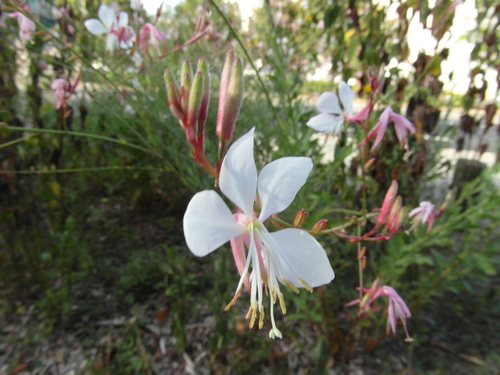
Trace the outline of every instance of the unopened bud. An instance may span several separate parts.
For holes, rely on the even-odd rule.
[[[402,228],[405,222],[407,217],[406,213],[407,211],[406,207],[403,207],[398,213],[393,220],[390,225],[389,232],[392,234],[394,234]]]
[[[293,221],[293,226],[296,228],[301,228],[306,220],[307,214],[304,209],[300,209],[296,214]]]
[[[370,158],[365,164],[363,167],[363,170],[366,171],[374,164],[375,160],[375,158]]]
[[[179,88],[170,70],[166,69],[164,73],[164,78],[166,85],[168,97],[168,104],[169,108],[173,115],[177,118],[182,122],[185,116],[180,105],[180,97]]]
[[[244,84],[242,60],[239,57],[233,60],[234,54],[230,51],[226,59],[226,63],[223,70],[221,81],[219,100],[219,109],[216,132],[220,139],[229,142],[232,138],[233,133],[236,121],[242,104],[244,91]]]
[[[393,180],[390,187],[387,192],[384,198],[383,204],[380,210],[380,212],[377,218],[377,225],[380,225],[384,223],[390,210],[393,205],[394,200],[398,189],[398,185],[397,181]]]
[[[201,72],[203,76],[202,95],[201,104],[199,112],[198,121],[198,132],[204,132],[205,125],[207,117],[210,98],[210,89],[211,91],[209,68],[205,58],[203,57],[198,60],[198,72]]]
[[[191,87],[190,92],[187,113],[187,126],[194,134],[197,129],[197,125],[198,117],[201,105],[202,97],[203,76],[202,72],[197,72],[194,77]]]
[[[357,255],[357,259],[360,260],[364,257],[365,257],[366,249],[366,247],[362,247],[359,251]]]
[[[310,232],[312,235],[316,235],[320,233],[320,232],[324,230],[328,222],[326,219],[321,219],[312,227]]]
[[[181,81],[180,90],[181,100],[180,100],[183,111],[187,111],[188,104],[190,93],[191,84],[192,78],[192,71],[189,60],[184,60],[181,67]]]
[[[366,257],[363,257],[361,260],[361,265],[360,263],[361,270],[364,270],[366,268],[366,264],[367,262]]]
[[[392,206],[386,222],[386,227],[391,228],[392,228],[393,225],[395,221],[397,222],[401,208],[402,200],[401,196],[397,196]]]

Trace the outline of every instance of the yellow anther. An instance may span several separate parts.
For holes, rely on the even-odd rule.
[[[249,306],[249,308],[245,317],[245,320],[248,320],[251,314],[252,310],[252,306]]]
[[[235,294],[233,298],[224,309],[224,311],[228,311],[235,303],[241,293],[241,287]]]
[[[256,304],[252,306],[252,310],[249,324],[249,328],[253,328],[254,325],[256,320],[257,314],[257,308]]]
[[[259,329],[262,329],[264,324],[264,319],[265,315],[264,308],[262,305],[262,307],[259,314]]]
[[[299,283],[304,286],[305,289],[311,293],[313,292],[313,291],[312,287],[308,284],[307,283],[306,281],[299,277],[298,280]]]
[[[284,299],[283,294],[284,293],[280,293],[279,296],[279,301],[281,310],[284,315],[286,314],[286,308]]]
[[[300,293],[299,289],[296,288],[289,280],[285,279],[282,279],[283,283],[287,285],[294,293],[298,294]]]
[[[277,292],[276,287],[273,287],[272,294],[272,304],[275,304],[277,299]]]

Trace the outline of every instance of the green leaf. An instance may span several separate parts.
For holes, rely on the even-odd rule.
[[[486,254],[480,253],[474,253],[473,256],[475,259],[477,266],[486,274],[491,276],[496,274],[496,271],[491,262],[490,258],[485,255]]]

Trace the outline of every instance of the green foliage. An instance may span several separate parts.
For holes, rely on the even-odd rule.
[[[314,115],[312,92],[337,91],[330,81],[311,80],[306,76],[324,60],[332,62],[332,73],[346,79],[357,77],[361,96],[367,96],[367,68],[375,70],[391,61],[408,62],[407,15],[419,11],[423,22],[442,17],[443,23],[433,24],[432,31],[438,40],[449,30],[454,16],[446,13],[451,1],[438,1],[432,10],[427,1],[400,3],[397,20],[386,20],[386,7],[375,2],[337,1],[327,6],[322,1],[309,1],[306,8],[300,1],[266,2],[251,20],[249,32],[238,32],[241,20],[235,4],[204,4],[189,0],[164,13],[156,25],[163,30],[170,29],[167,53],[144,55],[140,65],[133,62],[134,51],[104,52],[106,37],[88,34],[81,21],[97,15],[98,1],[70,2],[75,35],[64,33],[61,23],[50,29],[38,23],[35,41],[19,49],[9,48],[17,38],[17,25],[12,18],[0,32],[0,120],[11,128],[0,128],[0,314],[14,327],[26,313],[24,306],[34,306],[28,336],[18,343],[15,335],[8,338],[15,352],[9,359],[9,369],[27,358],[26,350],[35,348],[52,333],[76,332],[90,363],[83,373],[145,374],[181,371],[189,361],[214,373],[296,373],[299,352],[305,373],[328,373],[333,363],[345,363],[374,350],[386,335],[385,303],[364,319],[358,319],[356,308],[343,305],[357,298],[359,245],[329,233],[318,236],[336,273],[336,281],[311,293],[284,291],[288,314],[278,317],[285,337],[282,344],[268,340],[266,325],[262,331],[248,329],[246,296],[242,296],[228,312],[223,310],[232,298],[239,278],[227,247],[199,260],[189,253],[182,234],[182,218],[188,201],[195,192],[213,187],[213,182],[195,162],[179,121],[170,113],[163,77],[165,67],[179,73],[182,60],[205,56],[210,65],[212,92],[207,123],[205,153],[210,161],[217,161],[217,90],[226,50],[238,43],[237,54],[246,58],[245,98],[235,129],[234,140],[256,125],[255,154],[259,167],[282,156],[309,156],[315,164],[308,181],[281,219],[290,222],[301,207],[309,213],[303,228],[311,228],[319,219],[328,218],[330,227],[344,227],[347,236],[369,232],[374,226],[374,214],[362,220],[352,220],[378,209],[392,180],[397,179],[404,205],[410,209],[433,194],[433,183],[447,177],[440,150],[448,144],[438,141],[457,132],[443,124],[425,130],[424,121],[408,111],[418,130],[405,149],[399,146],[395,133],[390,129],[374,155],[375,163],[365,170],[366,158],[358,146],[368,130],[349,124],[334,148],[327,148],[332,137],[318,136],[305,124]],[[487,286],[498,274],[499,190],[492,181],[499,168],[487,168],[481,177],[469,183],[451,200],[429,233],[422,224],[409,233],[399,232],[388,241],[366,242],[368,266],[363,275],[365,288],[379,276],[382,285],[394,286],[407,302],[414,316],[408,322],[417,350],[431,340],[433,328],[421,316],[433,305],[459,312],[460,304],[449,297],[474,295],[477,284],[487,291],[476,297],[479,304],[487,305],[498,290]],[[436,50],[435,56],[421,56],[422,68],[401,88],[403,73],[398,67],[387,70],[385,87],[367,123],[371,129],[384,106],[390,105],[397,112],[412,99],[428,109],[433,106],[464,103],[466,111],[481,101],[481,90],[473,86],[463,99],[452,92],[447,103],[436,86],[445,52]],[[484,81],[486,68],[498,66],[498,22],[493,22],[493,3],[481,0],[478,4],[480,27],[469,36],[475,43],[471,76]],[[63,110],[55,110],[51,82],[58,76],[74,83],[79,71],[82,84]],[[192,44],[177,48],[191,38],[200,12],[217,30]],[[136,28],[153,18],[138,10],[129,21]],[[23,68],[16,66],[21,55],[26,60]],[[43,70],[41,59],[53,68]],[[405,352],[402,341],[396,352]],[[499,358],[487,353],[493,363]],[[388,347],[381,348],[384,359]]]

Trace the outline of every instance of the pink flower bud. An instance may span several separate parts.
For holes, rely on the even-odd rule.
[[[198,123],[199,128],[198,129],[198,133],[204,133],[204,130],[208,113],[208,109],[209,105],[211,88],[210,81],[209,66],[204,57],[199,59],[198,66],[198,71],[202,73],[203,77],[202,94],[201,104],[199,112]]]
[[[328,222],[326,219],[321,219],[313,226],[310,232],[312,235],[316,235],[320,233],[320,232],[324,230]]]
[[[397,181],[393,180],[390,187],[387,192],[384,199],[383,204],[380,210],[380,212],[377,218],[377,225],[381,225],[384,224],[392,206],[398,189],[398,185]]]
[[[241,58],[236,58],[233,63],[234,52],[230,51],[227,56],[225,65],[223,71],[221,81],[219,100],[219,109],[216,132],[220,139],[229,142],[232,138],[235,125],[243,100],[244,87],[243,68]]]
[[[304,209],[300,209],[296,214],[293,221],[293,226],[296,228],[301,228],[306,220],[307,214]]]

